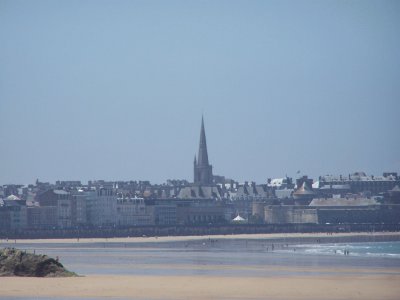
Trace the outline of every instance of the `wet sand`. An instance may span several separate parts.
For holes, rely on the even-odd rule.
[[[367,275],[351,276],[344,275],[338,276],[299,276],[277,277],[223,277],[201,276],[91,276],[72,278],[18,278],[14,277],[0,278],[0,296],[35,297],[63,297],[68,298],[77,297],[81,298],[86,297],[107,298],[116,297],[126,299],[213,299],[267,299],[274,300],[305,299],[309,300],[318,299],[338,300],[345,299],[397,300],[400,294],[400,274],[376,275],[376,274]]]

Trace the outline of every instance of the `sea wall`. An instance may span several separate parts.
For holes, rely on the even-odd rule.
[[[316,209],[312,209],[307,206],[286,206],[274,205],[272,206],[266,206],[265,209],[264,219],[266,224],[282,224],[291,223],[296,224],[303,223],[307,223],[307,224],[311,223],[318,224],[318,215]]]

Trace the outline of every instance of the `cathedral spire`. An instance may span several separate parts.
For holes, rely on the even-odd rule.
[[[204,119],[202,115],[200,136],[199,151],[198,150],[197,162],[195,156],[194,165],[194,183],[201,185],[209,185],[213,183],[212,167],[209,163],[208,158],[206,139],[204,124]]]
[[[204,124],[204,119],[202,115],[200,138],[198,157],[198,165],[201,166],[207,166],[209,163],[208,159],[208,155],[207,148],[205,131]]]

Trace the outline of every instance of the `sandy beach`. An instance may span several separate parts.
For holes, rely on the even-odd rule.
[[[323,238],[357,237],[392,237],[396,239],[400,239],[400,232],[352,232],[350,233],[335,233],[332,235],[327,235],[327,233],[289,233],[255,234],[222,235],[191,236],[173,236],[151,237],[135,237],[113,238],[91,238],[45,239],[18,239],[0,240],[3,245],[8,244],[30,243],[31,244],[36,243],[40,244],[45,243],[103,243],[108,242],[112,243],[147,242],[151,243],[183,241],[192,241],[206,239],[210,238],[215,239],[271,239],[316,238],[314,239]]]
[[[72,278],[17,278],[13,277],[1,278],[0,291],[0,296],[60,297],[102,297],[106,298],[113,297],[128,299],[257,299],[285,300],[294,299],[330,299],[335,300],[346,299],[397,300],[400,293],[400,274],[390,274],[388,275],[339,276],[281,277],[254,278],[244,277],[158,276],[91,276]]]

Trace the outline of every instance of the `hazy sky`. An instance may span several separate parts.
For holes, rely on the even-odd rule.
[[[215,173],[239,180],[254,180],[261,183],[270,177],[295,176],[297,169],[313,177],[325,174],[346,174],[359,170],[378,175],[385,171],[400,171],[400,1],[114,1],[0,1],[0,184],[63,180],[149,180],[157,184],[173,178],[193,180],[193,158],[198,148],[201,116],[204,112],[209,158]]]

